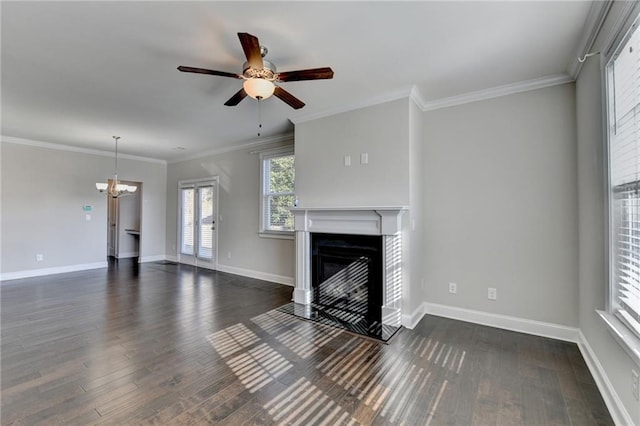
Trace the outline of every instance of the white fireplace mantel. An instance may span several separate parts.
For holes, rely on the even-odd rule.
[[[401,217],[408,207],[400,206],[398,207],[358,207],[324,208],[295,208],[291,210],[295,219],[295,232],[311,232],[368,235],[395,235],[402,231]]]
[[[296,236],[296,256],[295,287],[293,295],[294,302],[303,305],[310,305],[312,301],[311,270],[311,233],[326,233],[360,235],[375,235],[382,236],[383,242],[383,298],[382,315],[384,324],[400,326],[400,318],[401,282],[402,246],[399,239],[402,232],[402,215],[409,209],[403,205],[392,207],[357,207],[319,208],[295,208],[291,210],[295,219],[294,227]]]

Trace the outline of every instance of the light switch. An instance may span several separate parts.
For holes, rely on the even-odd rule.
[[[89,214],[85,214],[85,220],[87,221],[91,221],[91,215]]]
[[[360,158],[360,162],[363,166],[364,165],[368,164],[368,153],[361,153]]]
[[[344,166],[347,167],[351,165],[351,159],[350,155],[345,155],[344,158]]]

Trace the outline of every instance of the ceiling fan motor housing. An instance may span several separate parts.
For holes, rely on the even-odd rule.
[[[246,78],[261,78],[274,81],[277,71],[276,66],[272,63],[263,59],[263,69],[256,69],[251,67],[248,62],[244,62],[242,68],[242,75]]]

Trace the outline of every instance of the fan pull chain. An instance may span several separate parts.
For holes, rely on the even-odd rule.
[[[260,137],[261,135],[262,124],[261,111],[261,98],[259,97],[257,98],[258,106],[258,129],[257,136]]]

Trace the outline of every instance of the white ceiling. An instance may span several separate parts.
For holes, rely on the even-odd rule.
[[[329,66],[336,72],[333,80],[282,83],[283,87],[308,105],[296,112],[275,97],[261,103],[262,138],[293,131],[289,119],[361,103],[385,93],[396,92],[415,85],[426,102],[512,83],[566,73],[575,56],[591,3],[582,1],[426,2],[1,2],[1,69],[2,135],[108,151],[113,149],[112,135],[121,135],[120,151],[127,154],[169,160],[257,141],[258,110],[256,101],[246,97],[237,107],[226,107],[222,104],[242,86],[239,79],[177,72],[178,64],[239,73],[245,59],[236,33],[248,31],[270,49],[267,58],[282,71]]]

